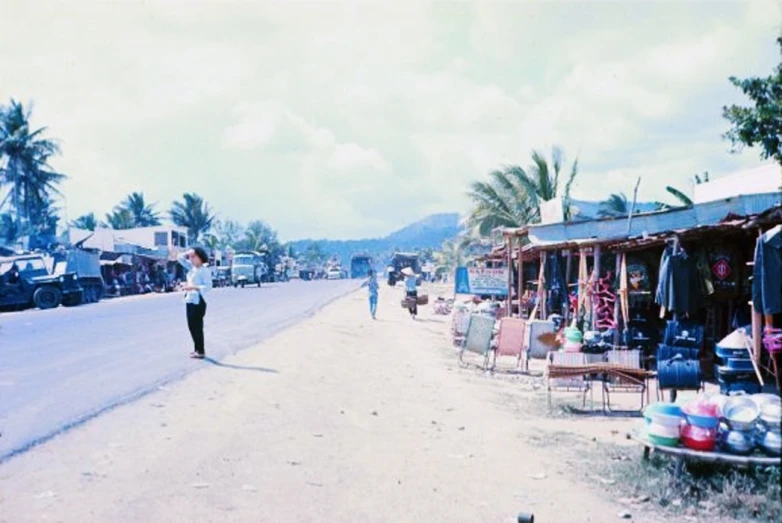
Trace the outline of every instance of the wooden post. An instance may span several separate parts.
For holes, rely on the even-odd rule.
[[[568,326],[570,322],[570,304],[569,293],[570,289],[569,284],[572,272],[572,258],[573,252],[570,250],[565,251],[567,258],[566,262],[565,285],[565,291],[566,295],[565,300],[563,317],[564,319],[564,325]]]
[[[631,231],[632,221],[637,201],[637,195],[639,186],[641,181],[641,177],[639,177],[635,186],[634,191],[633,198],[630,210],[628,216],[627,230],[627,234],[630,235]]]
[[[506,245],[507,253],[506,257],[508,274],[507,281],[506,315],[508,317],[510,317],[512,313],[512,298],[513,292],[512,277],[512,251],[513,243],[511,235],[507,236]]]
[[[619,345],[620,337],[620,301],[621,297],[619,292],[617,290],[616,295],[616,299],[614,309],[614,321],[615,325],[614,342],[615,347]],[[616,269],[615,274],[618,282],[621,269],[621,261],[622,255],[618,250],[616,253]]]
[[[545,285],[545,270],[547,258],[547,253],[544,251],[540,253],[540,266],[538,284],[538,308],[540,312],[540,316],[541,320],[545,320],[547,317],[547,303]]]
[[[598,281],[600,277],[601,272],[600,261],[601,249],[600,245],[595,245],[593,249],[593,259],[594,263],[593,270],[593,292],[597,287]],[[597,311],[596,302],[597,300],[593,298],[592,302],[591,329],[594,330],[596,322],[596,309]]]
[[[762,325],[763,321],[762,312],[752,303],[752,338],[753,352],[752,356],[756,365],[759,365],[761,360],[762,346],[762,334],[763,330]],[[763,232],[761,228],[758,228],[758,238],[760,242]],[[758,273],[757,267],[753,267],[753,275]]]
[[[520,237],[517,242],[518,244],[518,291],[519,313],[519,318],[522,318],[522,304],[521,306],[523,291],[524,293],[523,270],[522,241]]]

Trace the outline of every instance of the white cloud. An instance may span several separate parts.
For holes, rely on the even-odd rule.
[[[767,74],[779,58],[774,42],[782,17],[779,0],[667,2],[277,2],[161,1],[152,3],[64,1],[27,3],[0,0],[4,23],[0,39],[0,98],[35,99],[35,124],[48,126],[52,135],[62,139],[64,156],[54,164],[72,177],[64,186],[70,215],[93,210],[104,214],[129,191],[141,189],[163,206],[189,189],[203,194],[225,217],[267,219],[284,237],[380,235],[431,210],[465,210],[467,185],[503,163],[528,163],[530,149],[562,144],[571,159],[578,154],[583,171],[578,196],[596,198],[630,188],[640,173],[642,198],[662,198],[665,184],[683,186],[690,175],[707,169],[715,173],[757,162],[756,150],[730,157],[720,135],[726,129],[720,115],[721,105],[742,100],[726,79],[729,75]]]

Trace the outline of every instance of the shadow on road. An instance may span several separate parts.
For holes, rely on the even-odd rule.
[[[279,372],[277,370],[268,368],[260,367],[256,367],[236,365],[224,363],[209,357],[205,357],[204,361],[212,364],[216,366],[233,369],[241,370],[245,370],[258,372],[271,373],[277,374]]]

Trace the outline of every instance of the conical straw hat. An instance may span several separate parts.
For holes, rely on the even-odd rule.
[[[729,349],[745,349],[747,346],[747,342],[748,340],[747,335],[744,329],[737,329],[729,335],[721,340],[717,345],[722,348]]]

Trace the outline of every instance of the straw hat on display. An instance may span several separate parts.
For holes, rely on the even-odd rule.
[[[745,329],[738,329],[720,341],[717,346],[728,349],[746,349],[748,345],[748,338]]]

